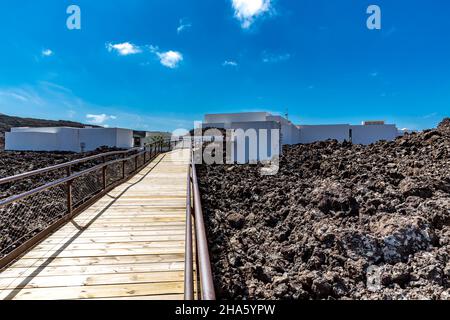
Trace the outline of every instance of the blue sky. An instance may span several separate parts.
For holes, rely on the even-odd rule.
[[[204,113],[251,111],[289,112],[290,119],[299,124],[330,123],[358,123],[363,120],[383,119],[402,128],[420,129],[434,126],[445,116],[450,115],[450,2],[446,0],[370,0],[127,0],[103,1],[81,0],[31,0],[11,1],[1,0],[0,8],[0,112],[11,115],[72,120],[114,126],[151,130],[170,130],[193,127],[193,120],[201,120]],[[366,9],[371,4],[378,4],[382,11],[382,30],[368,30]],[[71,3],[81,7],[81,30],[68,30],[66,26],[67,8]]]

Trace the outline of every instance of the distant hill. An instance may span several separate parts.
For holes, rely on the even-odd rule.
[[[87,126],[94,127],[99,127],[97,126],[89,125],[71,121],[61,120],[50,120],[30,118],[24,118],[0,114],[0,150],[4,150],[4,133],[8,131],[14,127],[71,127],[82,128]]]

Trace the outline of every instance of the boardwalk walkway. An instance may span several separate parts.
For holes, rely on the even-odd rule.
[[[189,149],[181,149],[160,155],[132,179],[114,189],[77,217],[30,251],[7,269],[0,273],[0,299],[183,299],[186,190],[186,181],[189,159]]]

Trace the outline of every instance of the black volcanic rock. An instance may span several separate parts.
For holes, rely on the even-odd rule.
[[[274,176],[260,176],[261,165],[201,165],[198,169],[204,215],[207,226],[215,284],[220,298],[235,299],[450,299],[450,119],[445,119],[437,129],[405,135],[391,142],[381,142],[367,146],[331,141],[285,147],[278,174]]]

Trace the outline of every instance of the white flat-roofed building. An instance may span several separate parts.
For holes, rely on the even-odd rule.
[[[117,128],[88,128],[57,127],[35,128],[24,127],[22,128],[12,128],[11,132],[7,132],[5,136],[5,150],[14,151],[56,151],[83,152],[92,151],[102,146],[128,149],[133,147],[133,130]]]
[[[240,129],[247,130],[251,128],[258,129],[270,129],[278,126],[281,134],[280,145],[299,144],[304,144],[333,139],[341,142],[346,141],[350,141],[356,144],[360,144],[367,145],[381,140],[392,141],[401,134],[394,124],[387,124],[383,121],[377,120],[373,121],[364,121],[361,125],[341,124],[301,125],[295,125],[287,119],[281,116],[275,115],[265,112],[247,112],[243,113],[211,114],[205,115],[203,127],[214,127],[226,129]]]

